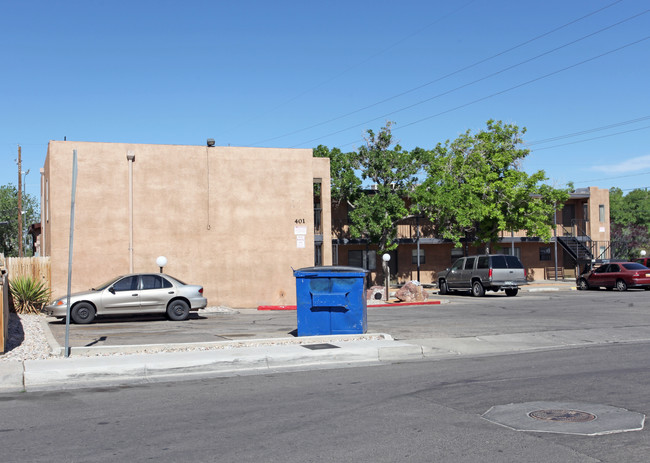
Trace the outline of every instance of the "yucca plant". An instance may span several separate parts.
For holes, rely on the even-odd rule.
[[[28,276],[20,276],[14,279],[10,279],[9,284],[9,289],[12,296],[16,312],[20,314],[38,314],[43,306],[49,301],[51,293],[49,289],[44,282],[40,281]]]

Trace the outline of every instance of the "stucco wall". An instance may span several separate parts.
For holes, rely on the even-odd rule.
[[[295,304],[295,281],[291,269],[314,265],[313,206],[313,178],[322,178],[329,188],[329,159],[314,159],[310,149],[285,149],[126,144],[52,141],[49,146],[43,174],[49,185],[49,219],[45,227],[45,252],[52,257],[52,278],[55,295],[64,292],[67,282],[68,243],[73,149],[78,152],[78,171],[74,234],[73,291],[86,289],[114,276],[129,272],[130,262],[129,164],[127,153],[133,153],[133,271],[138,272],[158,271],[155,261],[157,256],[164,255],[168,260],[165,272],[189,283],[203,284],[210,305],[227,305],[233,307],[252,307],[263,304]],[[303,248],[295,233],[297,226],[307,228]],[[323,203],[323,217],[329,217],[329,201]],[[331,244],[328,226],[323,241]],[[324,257],[331,256],[331,249]]]

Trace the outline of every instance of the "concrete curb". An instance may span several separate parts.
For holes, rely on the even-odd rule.
[[[396,341],[390,339],[330,342],[322,349],[311,350],[297,343],[270,346],[246,347],[204,351],[165,352],[153,354],[139,354],[104,357],[75,357],[44,360],[30,360],[24,362],[24,391],[33,391],[112,386],[127,384],[140,384],[163,381],[189,380],[199,378],[230,375],[265,370],[299,369],[307,367],[338,368],[352,365],[375,364],[392,359],[422,359],[422,351],[419,347]],[[308,344],[322,345],[325,343],[313,342]]]
[[[24,367],[23,362],[3,362],[0,366],[0,393],[11,392],[20,392],[24,390],[24,385],[23,381],[24,373]]]

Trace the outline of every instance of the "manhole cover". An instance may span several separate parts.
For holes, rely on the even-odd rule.
[[[339,348],[340,347],[331,344],[325,343],[321,343],[323,344],[310,344],[302,345],[302,347],[312,350],[331,349]]]
[[[543,421],[566,422],[587,422],[595,420],[596,416],[590,413],[575,410],[557,409],[548,409],[546,410],[539,410],[531,412],[528,415],[532,418]]]

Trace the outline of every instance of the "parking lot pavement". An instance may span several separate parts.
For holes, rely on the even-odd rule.
[[[241,309],[221,312],[192,312],[189,319],[179,322],[167,320],[164,315],[116,316],[98,317],[94,324],[84,325],[70,324],[69,337],[69,346],[82,347],[121,346],[151,344],[175,344],[205,342],[232,341],[258,339],[292,337],[296,326],[296,312],[262,312],[252,309]],[[48,324],[55,340],[59,345],[64,346],[66,325],[64,321],[49,318]]]

